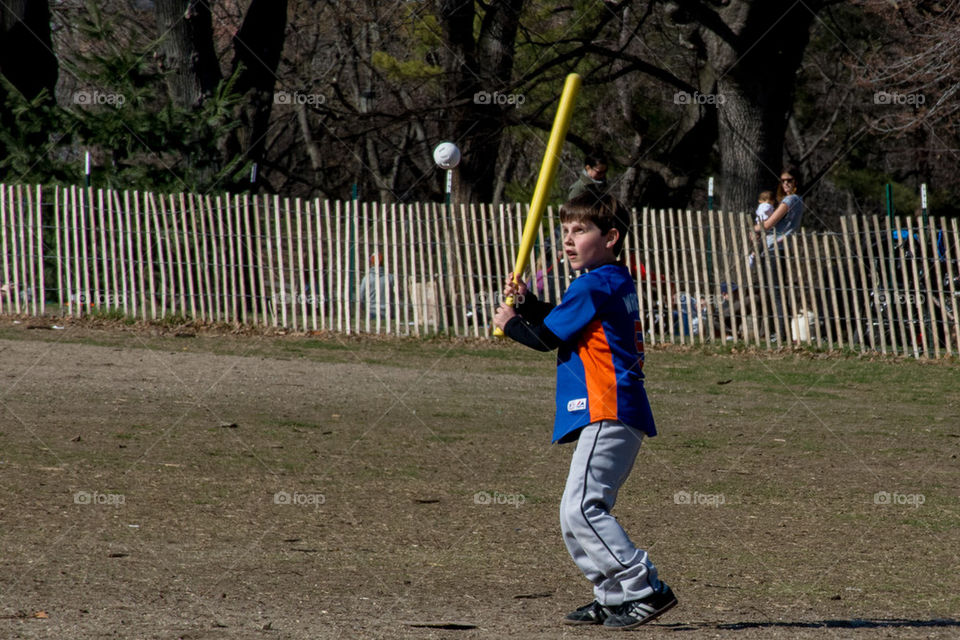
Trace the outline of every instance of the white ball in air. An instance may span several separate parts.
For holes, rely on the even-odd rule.
[[[453,142],[442,142],[434,149],[433,156],[435,162],[441,169],[448,170],[452,169],[459,164],[461,157],[461,153],[458,147]]]

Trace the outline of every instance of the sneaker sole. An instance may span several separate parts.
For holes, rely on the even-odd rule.
[[[631,630],[648,623],[656,619],[673,608],[678,604],[678,600],[675,598],[674,600],[642,620],[628,625],[615,627],[607,626],[604,627],[611,630]]]
[[[601,625],[604,623],[600,620],[582,621],[570,620],[564,619],[563,623],[566,625],[575,626]]]

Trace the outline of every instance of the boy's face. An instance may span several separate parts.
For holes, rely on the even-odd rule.
[[[590,221],[571,220],[562,223],[563,241],[564,252],[572,269],[576,270],[591,269],[616,261],[613,248],[619,238],[619,232],[615,229],[609,230],[606,234],[602,234],[600,228]]]

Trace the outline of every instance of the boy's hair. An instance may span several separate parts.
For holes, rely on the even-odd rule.
[[[598,152],[589,153],[584,156],[584,166],[596,167],[601,164],[609,164],[604,153],[601,151],[596,151]]]
[[[618,229],[619,237],[613,248],[614,257],[618,257],[622,249],[630,223],[630,213],[624,205],[612,195],[595,186],[591,185],[581,194],[560,206],[559,215],[561,223],[573,221],[589,221],[596,225],[604,235],[612,229]]]
[[[759,202],[769,202],[773,201],[774,196],[772,191],[768,190],[760,192],[758,199]]]

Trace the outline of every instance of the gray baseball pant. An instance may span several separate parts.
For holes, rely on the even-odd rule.
[[[574,561],[587,578],[593,582],[596,601],[608,607],[647,597],[659,583],[656,569],[645,551],[637,548],[615,518],[611,514],[619,489],[629,475],[641,445],[643,433],[616,421],[605,420],[590,424],[582,430],[573,455],[566,485],[560,507],[561,528],[565,544]]]

